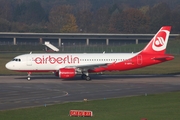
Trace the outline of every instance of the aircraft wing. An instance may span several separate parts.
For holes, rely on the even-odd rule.
[[[64,67],[67,68],[73,68],[86,69],[93,69],[97,67],[105,67],[110,63],[103,63],[99,64],[95,64],[83,65],[70,66]]]

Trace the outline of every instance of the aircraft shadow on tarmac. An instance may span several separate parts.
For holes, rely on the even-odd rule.
[[[91,76],[92,80],[102,80],[117,79],[119,80],[124,79],[122,80],[126,79],[130,79],[135,78],[135,79],[142,78],[153,78],[168,77],[177,77],[174,75],[104,75],[92,74]],[[83,81],[85,80],[80,78],[82,77],[78,75],[73,78],[67,79],[62,79],[58,77],[50,75],[32,75],[31,80],[55,80],[70,81]],[[25,79],[26,81],[27,77],[25,76],[21,76],[23,77],[18,76],[18,77],[13,78],[16,79]]]

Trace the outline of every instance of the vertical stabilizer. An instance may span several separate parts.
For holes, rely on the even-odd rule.
[[[166,49],[168,41],[171,28],[171,26],[163,26],[156,34],[149,43],[141,52],[145,53],[154,54],[165,54]]]

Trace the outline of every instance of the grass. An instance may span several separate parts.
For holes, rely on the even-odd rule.
[[[18,53],[0,53],[0,65],[1,69],[0,70],[0,74],[17,74],[17,72],[12,71],[8,70],[5,68],[5,64],[11,60],[16,56],[20,54]]]
[[[47,107],[40,107],[21,109],[16,110],[0,111],[0,119],[3,120],[25,120],[23,119],[30,120],[73,120],[80,119],[85,120],[83,119],[100,120],[139,120],[142,118],[146,118],[149,120],[176,120],[180,119],[180,114],[179,110],[180,108],[179,104],[180,104],[179,98],[180,96],[180,92],[176,92],[172,93],[168,93],[151,95],[143,96],[128,97],[122,98],[118,98],[102,100],[97,100],[85,102],[76,102],[60,104],[45,106]],[[68,114],[70,109],[92,110],[94,115],[92,118],[74,117],[69,117]]]

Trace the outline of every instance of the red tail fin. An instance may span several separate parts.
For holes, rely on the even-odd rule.
[[[171,26],[163,26],[156,34],[148,44],[142,51],[143,53],[146,52],[144,53],[157,54],[165,54],[166,48],[168,41],[171,28]]]

